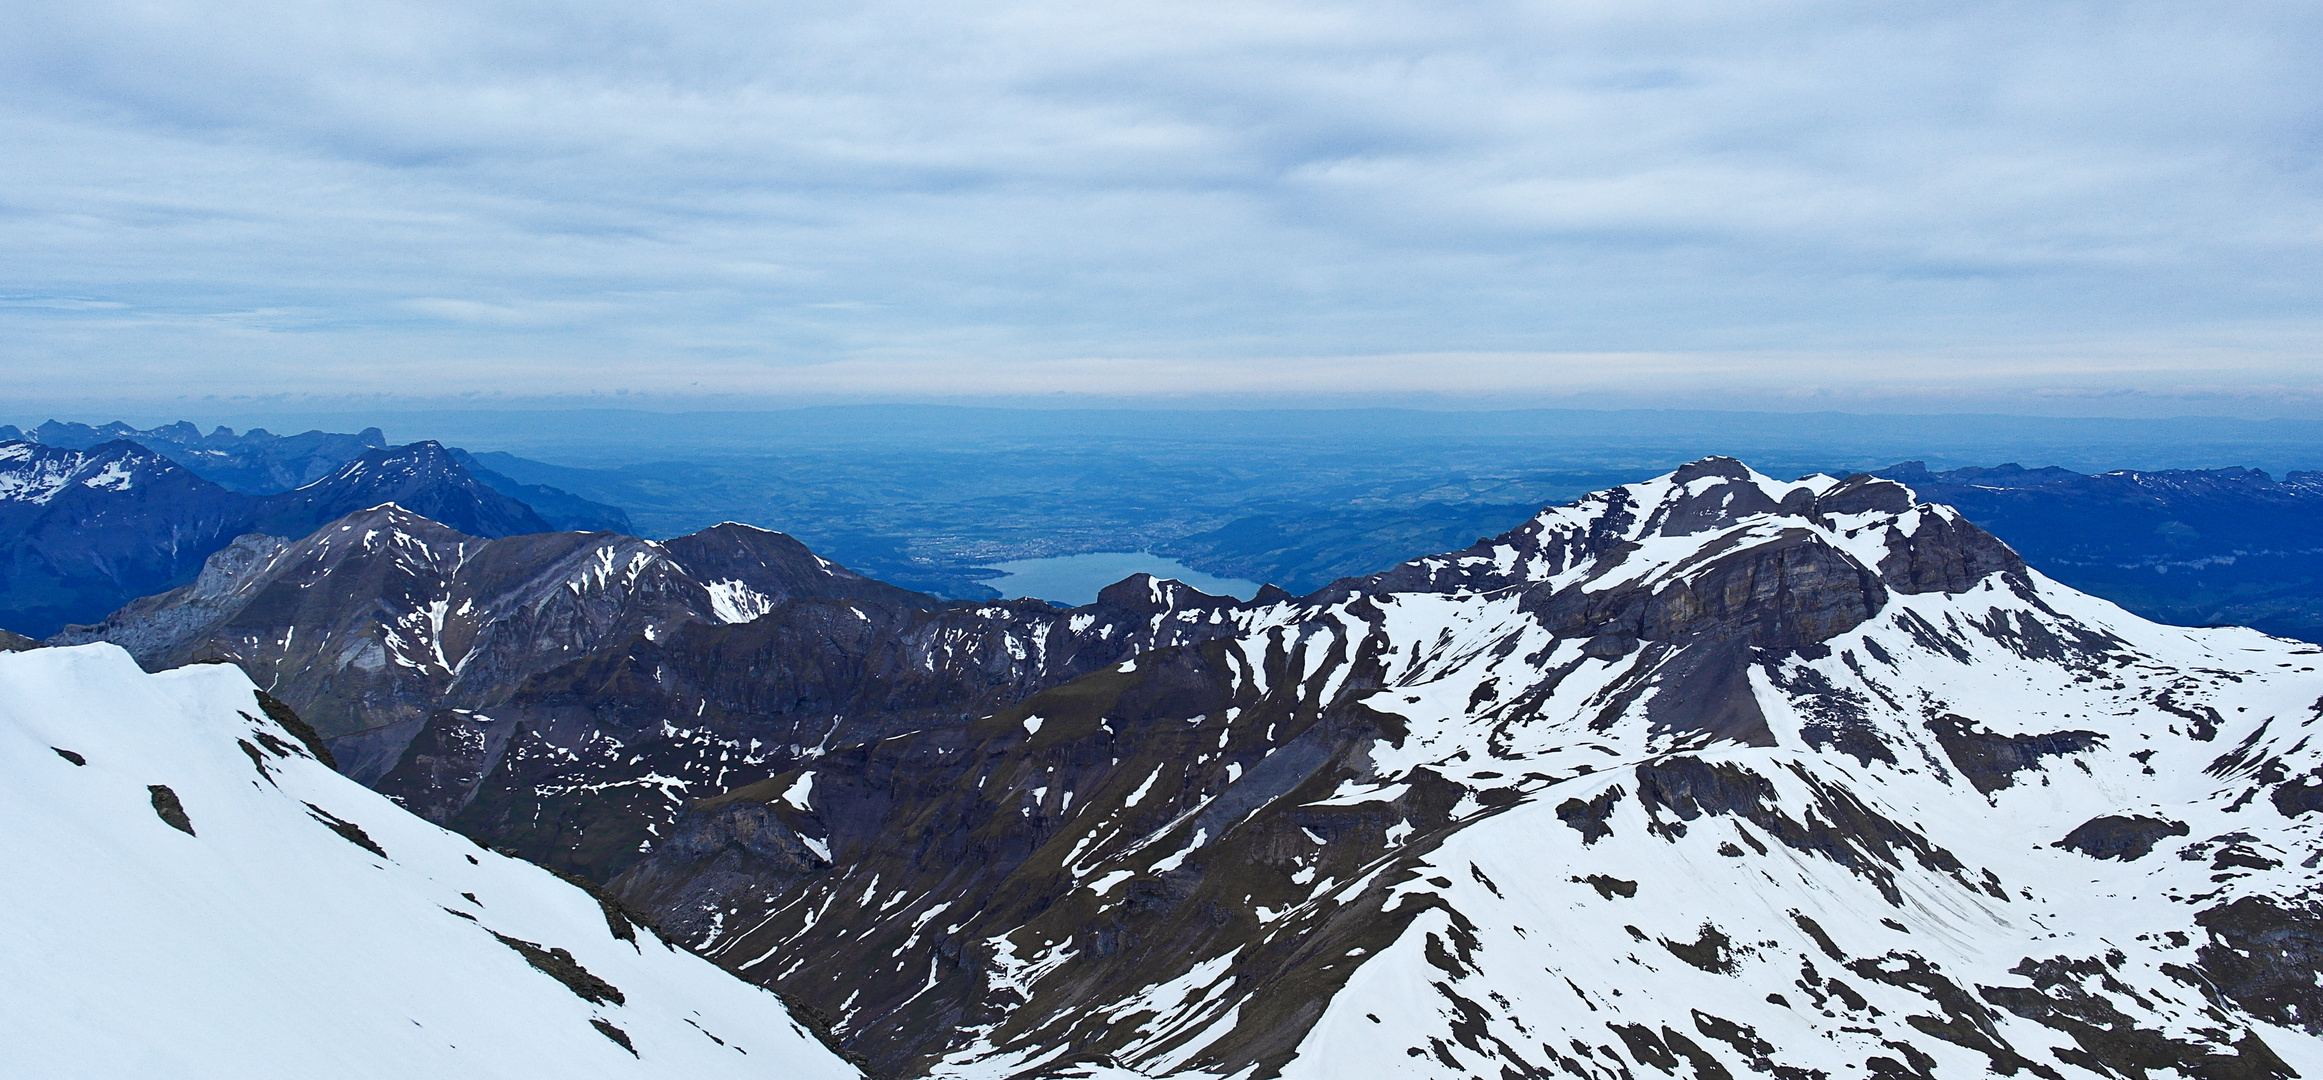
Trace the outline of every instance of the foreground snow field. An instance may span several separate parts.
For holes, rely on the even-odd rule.
[[[9,925],[0,942],[0,1072],[19,1077],[419,1078],[424,1077],[854,1077],[858,1073],[814,1039],[774,996],[658,939],[557,877],[429,824],[316,762],[297,734],[268,718],[250,681],[228,665],[201,665],[147,675],[115,645],[0,653],[0,903]]]

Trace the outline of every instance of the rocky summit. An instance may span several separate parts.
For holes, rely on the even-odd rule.
[[[1040,603],[945,604],[855,575],[781,536],[732,525],[657,544],[603,533],[477,539],[393,506],[364,511],[298,541],[248,541],[216,555],[193,585],[128,607],[84,636],[121,642],[149,667],[226,659],[316,723],[350,772],[425,818],[605,886],[610,899],[743,978],[775,989],[871,1075],[974,1077],[1588,1077],[2297,1076],[2323,1072],[2321,751],[2323,649],[2250,631],[2159,626],[2049,579],[1955,510],[1878,476],[1775,478],[1716,457],[1548,510],[1502,536],[1295,597],[1276,589],[1242,602],[1139,576],[1074,609]]]

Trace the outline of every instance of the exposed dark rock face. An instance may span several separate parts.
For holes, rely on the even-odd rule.
[[[675,831],[653,860],[640,864],[620,880],[624,902],[647,911],[696,911],[715,908],[729,898],[767,892],[787,892],[830,864],[785,823],[772,804],[781,794],[766,785],[754,785],[698,804],[676,823]]]
[[[496,939],[521,955],[531,966],[561,983],[578,997],[594,1004],[624,1004],[627,998],[618,988],[589,972],[565,949],[541,945],[494,933]],[[627,1040],[620,1040],[627,1048]]]
[[[1095,604],[1067,611],[1034,601],[937,608],[884,606],[866,601],[791,599],[746,625],[686,624],[656,642],[635,641],[529,678],[487,712],[513,727],[504,744],[486,743],[469,772],[484,779],[444,821],[560,868],[608,879],[652,848],[654,826],[682,806],[662,790],[620,785],[577,797],[567,792],[612,768],[671,777],[696,790],[721,791],[743,778],[779,774],[832,748],[962,723],[1084,674],[1101,670],[1156,645],[1202,640],[1230,631],[1234,624],[1214,619],[1240,606],[1234,601],[1140,581],[1135,591],[1110,591]],[[427,788],[405,779],[419,762],[409,755],[379,786],[412,802]],[[440,715],[428,727],[451,729],[462,721]]]
[[[2032,981],[2033,987],[1979,987],[1989,1003],[2068,1035],[2076,1046],[2055,1052],[2061,1063],[2099,1075],[2142,1076],[2153,1070],[2174,1070],[2183,1075],[2228,1080],[2275,1080],[2302,1075],[2285,1063],[2258,1035],[2246,1035],[2226,1046],[2172,1036],[2141,1025],[2121,1004],[2136,1008],[2136,992],[2113,977],[2101,961],[2053,959],[2037,963],[2027,960],[2015,970]],[[2127,999],[2118,1004],[2107,992]],[[2056,1075],[2055,1070],[2044,1070],[2040,1075]]]
[[[781,955],[816,955],[842,946],[865,955],[909,954],[898,967],[920,974],[866,987],[830,967],[783,982],[784,991],[826,1011],[858,994],[842,1036],[879,1071],[924,1068],[930,1029],[996,1022],[1019,1037],[1072,1045],[1082,1061],[1121,1047],[1134,1035],[1081,1008],[1134,990],[1147,960],[1231,954],[1256,925],[1248,904],[1301,891],[1291,879],[1308,851],[1321,855],[1325,874],[1353,875],[1392,818],[1410,814],[1442,825],[1460,790],[1439,780],[1418,782],[1392,805],[1312,806],[1365,769],[1359,753],[1380,730],[1366,710],[1304,699],[1293,679],[1268,696],[1235,678],[1241,656],[1199,645],[1143,653],[1132,672],[1101,670],[969,725],[935,728],[831,753],[799,772],[698,805],[679,821],[673,841],[613,884],[629,903],[684,896],[690,903],[667,912],[673,931],[736,963],[765,952],[760,942],[795,941]],[[1264,997],[1267,1007],[1238,1026],[1221,1060],[1250,1062],[1287,1053],[1313,1010],[1352,968],[1333,957],[1382,939],[1422,909],[1391,907],[1384,880],[1335,916],[1232,965],[1230,980]],[[1037,1010],[990,987],[990,974],[1011,962],[979,941],[1031,922],[1074,941],[1081,974],[1040,995]],[[900,894],[953,896],[946,914],[882,925],[813,911],[866,881],[871,873]],[[1189,852],[1177,865],[1119,880],[1117,907],[1076,886],[1074,868],[1147,837]],[[719,867],[743,861],[736,826],[745,824],[781,877],[796,881],[792,896],[766,897],[766,878],[739,888]],[[796,857],[791,835],[826,846],[832,863]],[[1300,645],[1268,659],[1277,676],[1298,670]],[[721,936],[711,912],[725,925],[756,927],[740,937]]]
[[[2284,817],[2294,817],[2323,808],[2323,777],[2305,776],[2279,784],[2270,792],[2270,801]]]
[[[155,813],[169,826],[189,835],[196,835],[188,814],[179,796],[167,785],[149,785],[150,800]]]
[[[1617,634],[1647,641],[1712,638],[1734,640],[1754,647],[1788,649],[1822,641],[1862,623],[1885,604],[1885,590],[1878,578],[1806,529],[1795,529],[1761,542],[1704,550],[1668,570],[1675,582],[1652,579],[1626,588],[1595,590],[1582,581],[1551,593],[1537,592],[1527,598],[1528,609],[1562,636]],[[1616,553],[1607,570],[1618,573],[1626,553]]]
[[[2210,984],[2250,1014],[2277,1024],[2323,1035],[2323,987],[2318,987],[2314,972],[2323,969],[2323,913],[2312,898],[2279,901],[2267,896],[2247,896],[2200,913],[2195,920],[2212,938],[2199,949],[2200,969]]]
[[[388,858],[387,852],[358,825],[335,816],[309,802],[307,806],[312,818],[352,844],[382,858]]]
[[[1866,767],[1876,760],[1892,765],[1897,763],[1894,752],[1872,719],[1873,698],[1858,690],[1840,688],[1814,668],[1788,668],[1778,663],[1762,663],[1760,669],[1771,685],[1782,691],[1808,721],[1800,727],[1799,736],[1810,748],[1844,753]]]
[[[2150,853],[2156,843],[2165,838],[2188,835],[2188,826],[2181,822],[2139,815],[2109,815],[2092,819],[2075,828],[2053,846],[2079,851],[2093,858],[2133,861]]]
[[[1601,793],[1595,798],[1585,801],[1576,797],[1567,799],[1556,808],[1557,817],[1580,834],[1586,845],[1613,834],[1611,828],[1606,824],[1623,792],[1617,786]]]
[[[1960,518],[1935,518],[1908,534],[1892,529],[1887,538],[1888,554],[1877,567],[1883,581],[1898,591],[1909,594],[1935,592],[1962,593],[1994,573],[2006,574],[2021,582],[2027,567],[2017,553],[1986,531]]]
[[[1625,898],[1634,897],[1637,891],[1637,882],[1615,878],[1608,875],[1597,874],[1586,877],[1574,877],[1573,881],[1591,886],[1604,899],[1611,899],[1618,895]]]
[[[1838,517],[1868,514],[1900,515],[1911,511],[1917,501],[1912,491],[1901,484],[1864,474],[1855,474],[1845,478],[1830,490],[1814,497],[1810,504],[1814,513],[1821,516]]]
[[[21,651],[41,647],[39,641],[0,628],[0,652],[8,652]]]
[[[1672,841],[1687,834],[1688,823],[1707,815],[1733,815],[1751,823],[1767,836],[1801,853],[1819,855],[1873,883],[1889,904],[1903,904],[1894,873],[1907,858],[1923,869],[1956,875],[1971,890],[1959,859],[1918,832],[1877,812],[1845,791],[1830,788],[1811,777],[1801,776],[1816,796],[1812,811],[1796,819],[1782,808],[1774,786],[1767,778],[1737,766],[1708,763],[1691,756],[1677,756],[1636,768],[1638,800],[1648,817],[1650,831]],[[1664,820],[1664,810],[1678,820]]]
[[[2064,731],[2030,735],[2004,736],[1982,729],[1974,720],[1949,713],[1930,718],[1926,723],[1952,762],[1980,792],[1989,793],[2013,786],[2022,772],[2042,770],[2041,758],[2064,757],[2088,751],[2103,742],[2106,737],[2094,731]]]
[[[1716,974],[1733,974],[1736,969],[1731,939],[1713,924],[1705,922],[1700,927],[1695,941],[1683,942],[1661,939],[1660,944],[1677,958],[1698,969]]]
[[[310,755],[325,766],[334,770],[338,769],[338,763],[319,733],[284,702],[263,690],[258,690],[255,696],[261,711],[265,716],[288,731],[304,745]]]

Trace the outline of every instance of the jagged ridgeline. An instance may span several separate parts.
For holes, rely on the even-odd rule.
[[[954,1075],[1691,1076],[2286,1075],[2318,1068],[2313,901],[2316,649],[2244,631],[2161,628],[2045,580],[1985,533],[1887,480],[1774,480],[1716,459],[1548,512],[1505,537],[1305,597],[1241,605],[1151,585],[1132,655],[972,721],[833,744],[804,765],[698,803],[613,886],[713,958],[828,1015],[840,1040],[883,1072]],[[994,635],[1030,655],[1056,641],[1003,609],[985,609]],[[1073,617],[1106,628],[1103,605]]]
[[[1960,514],[1877,477],[1773,479],[1716,457],[1550,510],[1501,537],[1294,598],[1276,589],[1241,602],[1138,576],[1069,611],[1038,602],[944,604],[851,574],[779,535],[731,526],[660,545],[614,536],[480,540],[407,514],[343,521],[301,542],[221,552],[193,586],[126,610],[99,630],[147,662],[231,659],[315,722],[352,773],[429,819],[588,879],[740,976],[778,990],[881,1076],[1552,1076],[2287,1076],[2323,1070],[2316,856],[2323,764],[2307,737],[2323,706],[2317,648],[2244,630],[2161,627],[2050,581]]]

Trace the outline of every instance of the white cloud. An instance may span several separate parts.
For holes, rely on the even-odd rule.
[[[2,293],[80,304],[0,304],[12,369],[171,371],[150,392],[643,393],[701,382],[751,394],[1209,393],[1656,394],[1670,380],[1775,394],[2197,393],[2319,385],[2316,260],[2323,248],[2318,8],[2295,3],[1539,3],[466,4],[462,3],[11,4],[19,31],[0,43]],[[1956,358],[1891,375],[1900,357]]]

